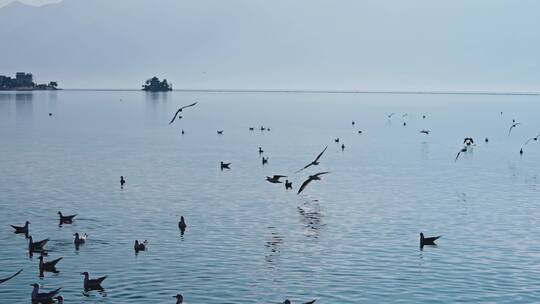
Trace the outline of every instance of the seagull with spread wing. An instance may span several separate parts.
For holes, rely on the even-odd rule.
[[[508,136],[510,136],[512,129],[522,124],[520,123],[513,123],[511,127],[510,126]]]
[[[327,150],[328,146],[326,146],[322,152],[317,156],[315,160],[305,166],[301,169],[294,173],[298,173],[307,168],[311,166],[315,166],[320,164],[319,160],[326,150]]]
[[[301,193],[307,186],[310,182],[317,180],[321,180],[321,176],[327,174],[331,172],[320,172],[314,175],[310,175],[307,180],[303,182],[297,193],[297,195]]]
[[[19,270],[19,271],[12,275],[6,278],[2,279],[0,279],[0,284],[4,283],[4,282],[8,281],[19,274],[24,270],[22,269]]]
[[[535,140],[533,141],[538,141],[540,137],[540,134],[535,137],[529,139],[522,145],[524,146],[528,144],[529,142]]]
[[[273,175],[272,177],[268,176],[266,176],[266,180],[271,183],[281,183],[283,182],[279,180],[281,179],[279,178],[286,177],[288,176],[280,175]]]
[[[182,112],[183,109],[194,106],[198,103],[196,102],[193,103],[189,105],[185,106],[184,106],[178,109],[174,116],[173,117],[169,124],[172,124],[180,112]]]

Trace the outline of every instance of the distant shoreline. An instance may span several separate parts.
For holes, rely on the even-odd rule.
[[[267,89],[183,89],[175,89],[167,92],[192,92],[213,93],[288,93],[311,94],[382,94],[405,95],[473,95],[514,96],[540,96],[540,92],[501,92],[479,91],[426,91],[374,90],[299,90]],[[50,90],[1,90],[0,92],[18,92],[41,91],[88,91],[105,92],[109,91],[114,92],[131,92],[135,91],[149,93],[147,94],[164,93],[168,93],[166,92],[146,92],[139,89],[67,89]]]

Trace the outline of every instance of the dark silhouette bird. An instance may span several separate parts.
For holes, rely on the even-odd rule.
[[[327,150],[328,146],[326,146],[321,153],[318,154],[314,161],[311,162],[305,166],[301,169],[294,173],[298,173],[305,169],[306,169],[311,166],[315,166],[320,164],[319,160],[325,152]]]
[[[360,130],[359,129],[358,133],[361,134],[364,132]]]
[[[64,300],[62,296],[57,296],[55,299],[57,300],[57,304],[63,304],[64,302]]]
[[[540,135],[536,135],[538,136],[529,139],[522,145],[525,146],[530,142],[533,141],[538,141],[538,140],[540,137]]]
[[[473,138],[467,137],[465,137],[463,143],[466,144],[468,146],[472,145],[473,143],[474,145],[474,141]]]
[[[297,195],[301,193],[307,186],[310,182],[317,180],[321,180],[321,176],[327,174],[331,172],[320,172],[314,175],[310,175],[307,180],[303,182],[297,193]]]
[[[265,127],[261,126],[260,129],[261,131],[265,131],[267,129]]]
[[[316,300],[311,300],[313,301],[306,302],[303,304],[312,304],[316,302]],[[283,303],[284,304],[291,304],[290,300],[286,299]]]
[[[224,131],[222,130],[218,130],[217,133],[218,135],[222,135]]]
[[[33,240],[32,236],[28,236],[29,242],[28,248],[30,253],[35,252],[40,252],[44,251],[44,248],[46,244],[47,244],[49,240],[48,238],[37,242],[33,242]]]
[[[0,279],[0,284],[1,284],[10,280],[21,273],[23,270],[24,269],[20,269],[19,271],[12,275],[6,278]]]
[[[104,276],[96,279],[91,279],[89,278],[89,274],[88,272],[84,272],[80,275],[84,275],[84,279],[83,286],[85,291],[96,290],[104,290],[104,289],[101,285],[101,284],[107,277],[108,276]]]
[[[148,243],[146,239],[144,242],[140,242],[137,240],[135,240],[134,246],[134,250],[137,252],[146,250],[146,247]]]
[[[336,138],[334,139],[335,143],[339,143],[340,141],[340,139],[338,138]]]
[[[280,175],[273,175],[272,177],[266,176],[266,180],[271,183],[283,183],[279,180],[281,179],[279,178],[286,177],[288,176]]]
[[[425,119],[426,117],[426,115],[423,115],[422,118]]]
[[[457,154],[455,159],[455,163],[457,161],[461,153],[467,152],[467,148],[465,147],[463,147]]]
[[[268,164],[268,157],[265,158],[263,155],[262,160],[262,165]]]
[[[61,224],[70,224],[72,223],[74,218],[75,218],[77,214],[64,216],[61,211],[58,211],[59,219]]]
[[[523,155],[524,152],[522,147],[519,152],[521,156],[522,155]]]
[[[79,233],[75,233],[74,236],[74,243],[75,245],[79,245],[84,244],[88,236],[86,233],[82,235],[79,235]]]
[[[508,136],[512,135],[511,134],[512,129],[522,124],[520,123],[515,123],[515,119],[513,122],[514,122],[509,129]]]
[[[352,121],[352,125],[354,126],[355,125],[355,121]]]
[[[35,283],[29,286],[33,286],[33,289],[31,297],[32,303],[54,303],[54,302],[53,298],[58,294],[61,289],[61,288],[56,289],[50,292],[44,293],[40,293],[39,290],[39,285]]]
[[[419,132],[427,135],[431,132],[428,130],[424,129]]]
[[[395,113],[393,113],[385,115],[390,119],[391,119],[394,114],[395,116]]]
[[[122,177],[121,175],[120,180],[121,187],[123,187],[126,182],[123,176]]]
[[[221,160],[220,166],[221,170],[227,169],[231,169],[230,168],[231,163],[225,163],[222,161]]]
[[[489,140],[486,136],[485,141],[486,144],[487,142],[488,144]]]
[[[172,297],[177,299],[176,304],[182,304],[183,302],[183,296],[180,294],[178,294]]]
[[[420,248],[422,248],[426,245],[430,245],[433,246],[437,244],[434,242],[442,236],[428,237],[424,237],[424,235],[421,231],[420,236]]]
[[[181,216],[179,221],[178,226],[180,230],[182,235],[183,235],[187,227],[187,225],[185,221],[185,218],[182,216]]]
[[[254,131],[254,128],[253,127],[249,127],[250,132],[251,131]]]
[[[345,146],[343,143],[341,146],[342,152],[345,148]]]
[[[52,116],[54,114],[50,113],[49,112],[49,116]]]
[[[289,182],[287,179],[285,182],[285,186],[286,190],[292,190],[293,186],[292,188],[292,182]]]
[[[260,154],[264,153],[264,151],[260,146],[258,149],[258,153]]]
[[[59,261],[63,259],[62,257],[56,259],[51,261],[45,262],[44,260],[44,256],[41,255],[39,258],[39,270],[42,275],[44,271],[45,272],[49,272],[58,273],[58,270],[56,269],[56,265]]]
[[[23,233],[27,235],[28,237],[29,230],[29,226],[30,222],[28,221],[26,221],[24,225],[25,226],[21,226],[9,225],[14,229],[15,229],[14,233],[19,234],[23,234]]]
[[[408,124],[405,122],[403,122],[403,126],[406,126]]]
[[[194,106],[198,103],[196,102],[189,105],[185,106],[184,106],[178,109],[175,113],[169,124],[172,124],[178,115],[179,113],[183,111],[183,109]],[[181,117],[182,116],[178,117],[181,118]]]
[[[182,128],[181,133],[183,136],[185,133],[185,132]]]

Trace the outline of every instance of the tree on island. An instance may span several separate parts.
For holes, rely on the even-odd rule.
[[[168,83],[166,79],[165,79],[161,81],[156,77],[155,76],[150,79],[147,80],[143,86],[142,84],[142,90],[147,91],[153,92],[168,91],[172,91],[172,84]]]

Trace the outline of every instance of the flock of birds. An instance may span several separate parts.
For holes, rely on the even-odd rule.
[[[40,277],[43,277],[45,272],[59,273],[56,266],[62,260],[62,256],[53,260],[45,260],[48,255],[46,248],[49,238],[38,241],[34,241],[30,233],[29,228],[30,222],[27,220],[23,226],[10,225],[16,234],[24,234],[28,242],[28,252],[31,257],[35,253],[40,253],[38,269]],[[31,295],[32,303],[64,303],[64,298],[60,295],[61,287],[48,292],[40,292],[40,285],[34,282]],[[90,274],[86,271],[79,274],[84,275],[83,284],[84,292],[94,291],[92,290],[103,291],[102,283],[107,277],[106,275],[98,278],[90,278]],[[330,174],[330,172],[324,171],[309,175],[298,188],[297,195],[303,192],[312,182],[321,180],[324,175]],[[288,177],[285,175],[274,175],[272,176],[266,176],[266,181],[273,184],[279,184],[284,183],[286,190],[293,190],[293,183],[287,179],[283,182],[282,179]],[[314,159],[294,173],[299,173],[312,167],[318,166],[328,147],[327,145]],[[435,242],[442,236],[425,237],[421,231],[419,244],[421,250],[426,246],[436,246]],[[468,152],[475,144],[474,139],[470,137],[466,137],[463,141],[463,146],[456,155],[455,161],[457,161],[462,153]],[[73,223],[77,214],[65,215],[58,211],[60,226]],[[75,233],[73,241],[76,250],[87,241],[88,235],[84,234]],[[133,248],[136,253],[147,250],[148,240],[140,241],[135,239]],[[182,119],[181,113],[187,108],[195,106],[197,102],[178,108],[169,124],[171,124],[176,120]],[[182,236],[185,233],[187,226],[185,219],[182,215],[177,225]],[[540,140],[540,134],[525,141],[518,153],[524,154],[523,148],[531,142]],[[18,276],[23,270],[22,269],[7,277],[0,280],[0,284],[4,283]],[[260,146],[258,152],[262,157],[262,165],[268,164],[268,157],[263,156],[264,150]],[[221,160],[220,165],[220,170],[230,170],[232,165]],[[509,137],[513,129],[523,124],[513,120],[508,132]],[[178,294],[172,297],[175,298],[177,304],[183,303],[183,294]],[[120,176],[120,185],[122,189],[126,183],[124,176]],[[430,130],[423,129],[419,132],[426,135],[430,135]],[[260,131],[270,131],[270,128],[261,126]],[[391,113],[386,115],[389,120],[396,114]],[[287,298],[282,304],[292,304]],[[317,300],[312,300],[303,304],[313,304]],[[222,135],[224,131],[218,129],[217,134]],[[338,144],[341,140],[337,138],[333,140]],[[345,150],[345,145],[341,143],[341,149]],[[403,114],[402,116],[403,120],[409,114]],[[486,136],[485,140],[486,144],[489,140]],[[253,132],[253,126],[248,129]],[[421,118],[426,119],[425,114]],[[406,126],[405,120],[402,125]],[[356,123],[352,121],[353,127]],[[48,116],[52,116],[51,112]]]

